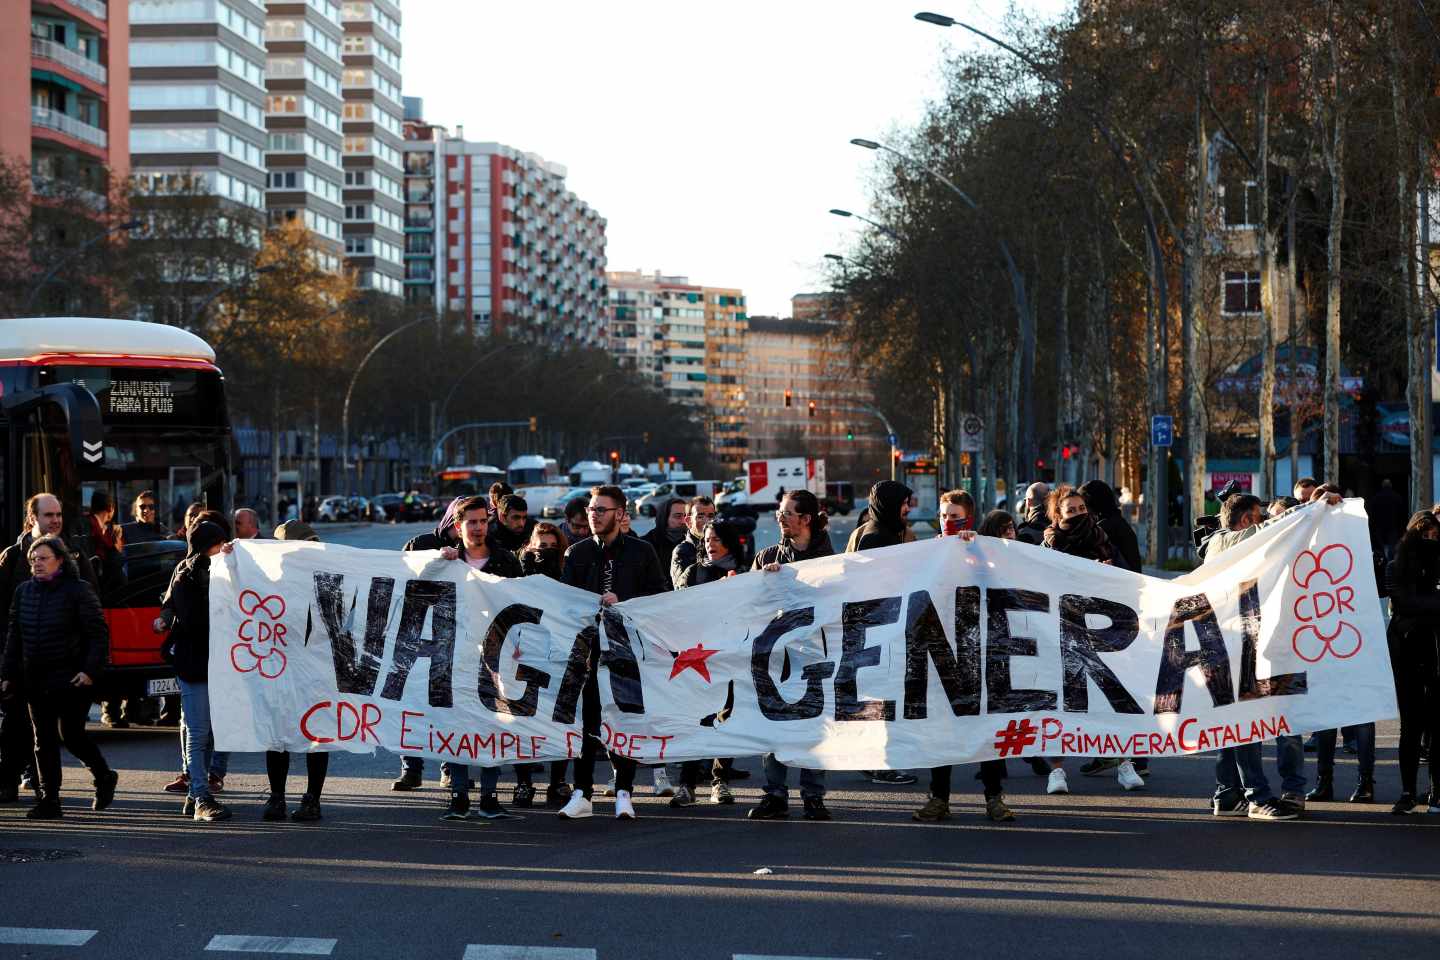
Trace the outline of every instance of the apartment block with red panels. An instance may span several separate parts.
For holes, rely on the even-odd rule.
[[[34,191],[41,196],[63,180],[72,189],[87,190],[97,206],[103,204],[111,179],[129,175],[129,20],[127,3],[96,0],[7,0],[0,9],[0,150],[0,157],[29,164]]]
[[[436,190],[443,189],[444,227],[436,230],[436,244],[441,244],[446,307],[467,316],[477,336],[500,331],[554,343],[604,344],[607,310],[605,278],[605,219],[567,188],[565,167],[498,143],[476,143],[457,136],[443,140],[443,185],[437,179]]]

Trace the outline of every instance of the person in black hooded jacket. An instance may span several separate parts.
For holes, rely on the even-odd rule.
[[[1078,492],[1084,500],[1089,514],[1093,516],[1112,548],[1114,565],[1136,572],[1141,572],[1142,562],[1136,534],[1122,514],[1114,490],[1105,481],[1091,480],[1080,486]]]
[[[182,705],[182,741],[185,746],[187,772],[189,777],[187,797],[181,812],[200,822],[213,822],[228,819],[232,813],[213,798],[209,784],[209,775],[214,752],[208,683],[209,637],[209,613],[208,594],[211,558],[222,551],[226,540],[225,531],[217,524],[205,519],[188,529],[188,552],[176,568],[161,605],[161,615],[153,622],[156,632],[170,631],[162,646],[162,654],[175,667],[181,691]]]
[[[668,572],[673,587],[678,589],[680,579],[685,571],[704,555],[703,537],[705,528],[717,516],[717,509],[713,500],[705,496],[697,496],[691,499],[687,507],[685,534],[673,549],[668,566]]]
[[[464,497],[455,497],[447,506],[436,528],[431,532],[418,535],[410,540],[402,547],[403,551],[441,550],[447,547],[455,548],[461,543],[455,527],[455,510]]]
[[[655,526],[641,537],[654,548],[663,571],[670,571],[671,561],[678,545],[686,539],[688,531],[687,525],[688,505],[684,498],[668,498],[658,505],[655,514]]]
[[[1396,550],[1396,558],[1390,565],[1388,578],[1393,612],[1387,636],[1400,716],[1399,761],[1403,793],[1391,810],[1396,814],[1440,812],[1440,751],[1434,748],[1436,734],[1440,732],[1440,589],[1440,525],[1432,514],[1422,510],[1412,516]],[[1420,738],[1428,728],[1432,744],[1429,761],[1430,787],[1428,802],[1419,798],[1417,782]]]
[[[86,732],[85,726],[91,703],[88,691],[104,667],[108,644],[108,632],[97,595],[90,583],[82,579],[70,551],[56,535],[38,536],[26,549],[32,577],[17,588],[8,612],[8,631],[0,673],[0,696],[24,700],[34,732],[34,754],[39,780],[39,799],[27,816],[31,819],[58,819],[62,814],[60,802],[61,775],[60,743],[93,773],[95,787],[94,810],[104,810],[113,799],[118,778]]]
[[[905,485],[893,480],[882,480],[873,485],[869,495],[869,505],[862,520],[853,532],[847,544],[846,551],[851,552],[896,545],[904,542],[907,528],[906,521],[913,492]]]

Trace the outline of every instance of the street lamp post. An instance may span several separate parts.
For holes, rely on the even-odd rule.
[[[1151,282],[1156,304],[1155,314],[1161,327],[1163,357],[1160,367],[1160,396],[1151,400],[1158,407],[1168,396],[1168,291],[1164,273],[1163,253],[1152,208],[1135,167],[1105,120],[1096,109],[1080,101],[1075,104],[1085,115],[1127,174],[1139,208],[1142,212],[1151,263]],[[1152,468],[1155,480],[1154,522],[1156,533],[1156,562],[1162,562],[1168,557],[1168,479],[1169,461],[1162,448],[1152,448]],[[915,13],[916,20],[943,27],[959,27],[995,45],[1023,62],[1041,80],[1064,91],[1064,84],[1026,53],[978,28],[946,15],[930,12]],[[1188,438],[1190,443],[1204,443],[1204,437]]]
[[[22,310],[22,315],[28,315],[42,289],[55,277],[59,270],[71,263],[101,241],[120,231],[138,229],[144,225],[143,220],[131,219],[110,228],[87,241],[57,263],[32,287]]]
[[[402,325],[384,336],[373,345],[357,366],[348,384],[342,408],[342,438],[341,461],[346,477],[346,496],[352,496],[353,492],[348,442],[349,434],[349,411],[354,388],[360,374],[373,356],[388,342],[405,331],[423,323],[433,322],[433,318],[423,317]]]
[[[834,215],[846,218],[853,218],[867,224],[888,236],[898,242],[902,239],[895,231],[871,219],[848,210],[837,208],[833,208],[828,211]]]

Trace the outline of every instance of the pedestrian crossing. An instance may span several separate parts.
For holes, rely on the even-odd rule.
[[[216,934],[204,946],[204,952],[255,954],[273,956],[333,956],[340,943],[338,939],[235,934]],[[600,954],[594,948],[518,945],[466,944],[459,960],[600,960]],[[0,945],[67,947],[85,947],[99,934],[98,930],[26,927],[0,927]],[[734,954],[731,960],[847,960],[847,958],[779,955]]]

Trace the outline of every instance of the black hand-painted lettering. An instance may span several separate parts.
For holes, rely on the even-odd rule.
[[[386,631],[394,583],[393,578],[373,577],[370,583],[363,648],[357,657],[355,637],[345,625],[344,575],[317,571],[314,575],[314,588],[321,619],[330,643],[337,690],[342,693],[370,696],[374,693],[384,652]]]
[[[1155,714],[1180,712],[1185,673],[1192,667],[1200,667],[1214,706],[1226,706],[1235,701],[1229,660],[1222,633],[1208,598],[1204,593],[1180,598],[1173,607],[1166,631],[1156,686]],[[1194,651],[1187,650],[1185,625],[1192,624],[1200,647]]]
[[[602,611],[602,617],[605,627],[606,646],[601,655],[601,663],[609,674],[612,697],[618,710],[624,713],[644,713],[643,689],[637,660],[630,641],[630,637],[620,613],[606,606]]]
[[[542,610],[521,604],[511,604],[496,614],[484,639],[478,684],[478,695],[483,705],[493,712],[528,717],[536,714],[540,689],[548,688],[552,677],[549,673],[526,664],[517,665],[515,676],[525,687],[519,699],[506,698],[499,693],[501,651],[507,636],[512,629],[522,623],[540,624],[543,614]]]
[[[880,663],[882,647],[866,645],[866,634],[869,629],[898,622],[902,599],[896,596],[843,604],[842,609],[842,648],[840,664],[835,676],[835,719],[841,721],[895,720],[895,704],[893,700],[860,700],[858,696],[858,670],[867,667],[874,667]]]
[[[1125,688],[1117,676],[1103,663],[1098,654],[1123,650],[1131,645],[1139,633],[1139,613],[1126,605],[1100,598],[1077,595],[1062,595],[1059,601],[1061,653],[1064,671],[1063,690],[1064,710],[1068,712],[1088,712],[1088,677],[1093,679],[1116,713],[1140,715],[1144,711]],[[1097,629],[1087,626],[1087,615],[1100,615],[1110,620],[1108,626]]]
[[[783,635],[793,630],[814,625],[814,607],[780,612],[766,627],[756,639],[752,647],[752,678],[756,690],[759,709],[767,719],[780,721],[812,719],[821,715],[824,708],[824,692],[822,681],[830,677],[835,669],[834,663],[827,660],[808,664],[800,672],[807,685],[799,701],[791,703],[784,699],[770,673],[769,661],[773,649]]]
[[[553,723],[574,724],[577,709],[591,665],[591,652],[598,643],[598,629],[594,623],[589,623],[576,635],[570,651],[552,714]]]
[[[434,707],[452,707],[452,676],[456,626],[457,591],[454,582],[425,580],[406,581],[405,593],[396,640],[391,671],[387,676],[381,694],[381,698],[398,700],[402,697],[407,678],[417,659],[424,657],[429,658],[428,703]],[[431,623],[430,640],[423,640],[421,636],[428,611]]]
[[[1011,674],[1011,658],[1018,656],[1037,656],[1038,642],[1033,638],[1012,635],[1009,619],[1010,611],[1049,613],[1050,596],[1040,592],[1012,589],[987,589],[986,593],[987,623],[985,661],[986,665],[987,711],[996,714],[1053,710],[1058,702],[1055,691],[1036,689],[1013,689]]]
[[[1276,675],[1269,678],[1257,678],[1258,649],[1261,633],[1261,609],[1257,581],[1251,580],[1240,584],[1240,620],[1243,640],[1239,690],[1239,701],[1244,702],[1269,696],[1303,695],[1308,692],[1308,679],[1306,671]]]
[[[928,664],[932,659],[954,716],[976,716],[980,710],[980,595],[978,587],[958,587],[955,593],[955,646],[953,650],[946,636],[939,616],[927,591],[916,591],[910,595],[906,610],[906,665],[903,716],[907,719],[925,719],[928,711]]]

